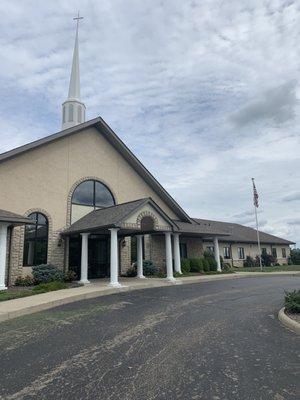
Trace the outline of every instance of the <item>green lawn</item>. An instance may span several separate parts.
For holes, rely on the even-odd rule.
[[[300,271],[300,265],[287,265],[285,266],[279,266],[267,267],[263,267],[262,272],[273,272],[292,271]],[[258,267],[250,268],[246,268],[242,267],[244,268],[236,268],[234,269],[238,272],[261,272],[261,269]]]
[[[51,291],[53,291],[75,287],[83,286],[80,284],[69,284],[69,285],[63,282],[59,282],[53,281],[55,282],[44,283],[46,284],[40,284],[32,288],[16,290],[14,289],[9,289],[2,291],[0,291],[0,302],[3,301],[9,300],[26,297],[28,296],[40,294],[45,293]]]

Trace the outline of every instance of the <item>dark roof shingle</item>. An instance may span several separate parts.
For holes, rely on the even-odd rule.
[[[223,239],[226,241],[252,243],[257,243],[257,234],[255,229],[235,223],[231,223],[218,221],[214,221],[195,218],[192,219],[199,224],[209,224],[217,230],[225,230],[230,235]],[[294,242],[289,241],[264,232],[260,231],[260,239],[261,243],[270,244],[294,244]],[[222,238],[219,239],[222,240]]]

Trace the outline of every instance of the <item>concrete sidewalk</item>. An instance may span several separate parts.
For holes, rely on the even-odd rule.
[[[103,279],[99,280],[91,281],[91,283],[81,287],[69,289],[65,289],[17,299],[0,302],[0,322],[15,318],[21,316],[41,311],[62,305],[82,300],[94,298],[116,293],[149,288],[170,286],[175,284],[169,282],[165,279],[157,278],[142,279],[132,278],[121,278],[120,281],[123,286],[120,288],[111,288],[107,286],[108,280]],[[285,275],[296,275],[300,276],[300,272],[287,271],[285,272],[251,273],[243,272],[239,272],[232,274],[192,276],[179,278],[175,279],[177,284],[191,284],[218,280],[237,279],[247,277]]]

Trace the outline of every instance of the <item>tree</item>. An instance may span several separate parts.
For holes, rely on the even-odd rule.
[[[290,259],[291,257],[292,264],[296,265],[300,265],[300,248],[295,249],[291,250]]]

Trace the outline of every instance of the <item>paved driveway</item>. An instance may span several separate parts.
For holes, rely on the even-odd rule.
[[[300,277],[278,276],[232,280],[158,288],[118,294],[72,304],[0,324],[0,399],[67,399],[136,400],[167,399],[205,399],[210,400],[225,399],[272,399],[276,400],[300,398],[299,354],[300,338],[280,325],[276,317],[277,311],[281,307],[284,289],[300,288]]]

